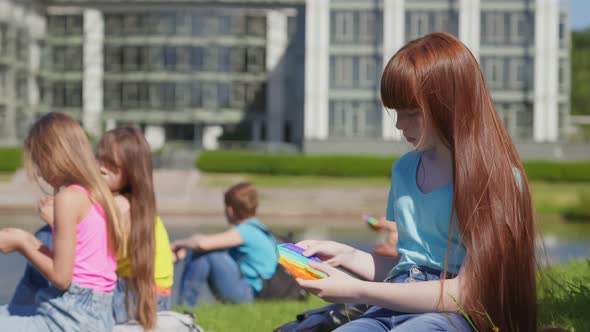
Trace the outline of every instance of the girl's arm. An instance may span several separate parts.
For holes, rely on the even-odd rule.
[[[444,288],[441,307],[439,303],[441,294],[441,281],[429,281],[409,283],[390,283],[365,281],[356,279],[337,269],[327,265],[310,262],[311,266],[326,273],[328,277],[317,280],[297,280],[302,287],[306,288],[326,301],[338,303],[363,303],[402,312],[413,313],[418,313],[442,311],[455,311],[459,309],[457,302],[461,303],[461,298],[466,295],[460,293],[462,273],[452,279],[444,280]]]
[[[181,247],[198,251],[209,251],[225,249],[235,247],[240,245],[244,242],[241,235],[236,229],[231,229],[224,232],[205,235],[196,235],[186,239],[175,241],[172,245],[173,250]]]
[[[81,220],[91,207],[91,204],[86,194],[79,190],[72,188],[66,188],[58,193],[55,197],[54,222],[54,243],[53,254],[49,250],[37,240],[30,238],[23,243],[20,249],[21,253],[56,287],[62,289],[68,288],[71,282],[73,271],[75,251],[76,235],[77,223]]]

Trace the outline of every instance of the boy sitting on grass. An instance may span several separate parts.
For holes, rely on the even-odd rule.
[[[180,284],[179,305],[196,306],[202,287],[207,284],[215,297],[222,302],[239,303],[248,303],[253,301],[262,290],[263,280],[270,279],[276,271],[277,265],[276,244],[274,239],[263,224],[255,217],[258,204],[256,187],[249,183],[240,183],[228,189],[224,194],[226,218],[232,227],[224,232],[205,235],[197,234],[185,239],[175,241],[170,245],[178,260],[184,260],[184,269]]]

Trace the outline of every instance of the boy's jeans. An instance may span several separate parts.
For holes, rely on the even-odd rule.
[[[255,295],[253,289],[242,274],[238,264],[226,251],[214,251],[205,253],[192,252],[188,254],[184,261],[184,268],[180,285],[179,304],[182,305],[195,306],[198,302],[201,291],[201,287],[207,285],[218,299],[224,302],[241,303],[253,302]]]
[[[373,331],[377,332],[420,331],[468,332],[472,331],[471,327],[464,317],[456,313],[435,313],[411,314],[398,312],[374,306],[368,309],[363,316],[336,329],[335,332],[350,332]],[[426,268],[418,266],[413,266],[409,271],[398,275],[385,282],[397,283],[420,282],[434,280],[440,280],[441,271],[436,271]]]

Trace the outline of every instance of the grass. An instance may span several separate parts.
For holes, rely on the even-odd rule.
[[[13,172],[0,172],[0,183],[5,183],[9,182],[14,174]]]
[[[590,331],[590,317],[587,313],[590,303],[590,260],[576,260],[564,265],[544,269],[540,274],[538,291],[539,327],[557,327],[564,328],[570,331]],[[295,319],[296,315],[302,311],[322,306],[326,303],[313,295],[305,302],[280,301],[266,302],[257,302],[253,304],[239,305],[224,305],[218,304],[199,307],[188,310],[197,313],[197,321],[205,330],[218,332],[225,331],[270,331],[279,326]]]
[[[249,181],[260,187],[346,187],[384,187],[389,185],[389,179],[385,177],[339,177],[317,176],[300,176],[278,175],[267,175],[245,174],[234,173],[230,174],[216,173],[201,173],[202,181],[206,186],[215,187],[228,187],[240,181]]]

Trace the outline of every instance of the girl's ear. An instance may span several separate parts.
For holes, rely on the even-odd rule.
[[[231,206],[227,206],[226,208],[226,212],[228,219],[233,219],[234,217],[234,212],[232,207]]]

